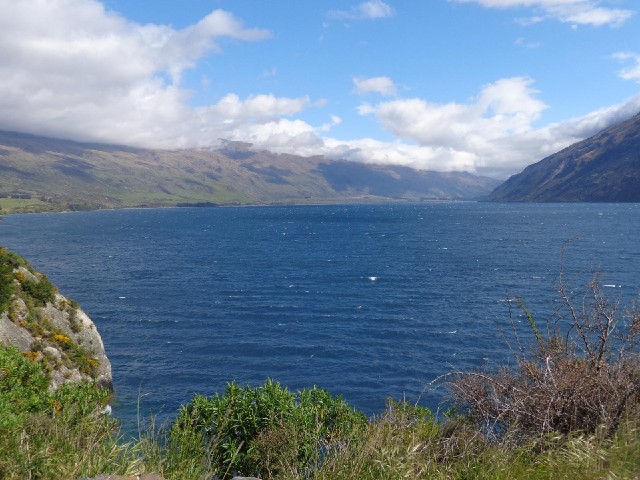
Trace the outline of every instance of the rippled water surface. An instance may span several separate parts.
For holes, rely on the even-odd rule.
[[[427,204],[131,210],[7,216],[0,224],[0,243],[22,254],[39,270],[49,275],[63,293],[77,300],[97,324],[112,362],[116,392],[115,415],[134,424],[138,402],[144,411],[172,413],[196,392],[208,394],[221,391],[229,380],[260,385],[269,376],[294,389],[319,384],[370,414],[382,411],[386,397],[416,399],[431,380],[449,370],[502,363],[511,358],[501,336],[508,331],[508,296],[521,296],[540,322],[554,309],[554,285],[561,267],[563,244],[577,236],[564,250],[566,276],[575,278],[592,269],[601,269],[608,292],[632,297],[640,285],[640,205],[439,203]],[[422,403],[437,407],[442,391],[423,394]]]

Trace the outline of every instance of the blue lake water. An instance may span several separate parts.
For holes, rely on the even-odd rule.
[[[295,390],[318,384],[371,415],[383,410],[386,397],[417,399],[431,380],[453,368],[474,368],[508,362],[511,357],[501,335],[509,333],[508,296],[521,296],[540,322],[544,322],[556,306],[555,282],[560,271],[565,241],[577,237],[564,252],[565,274],[579,283],[590,270],[601,269],[606,291],[628,298],[636,294],[640,285],[640,204],[536,204],[438,203],[417,204],[129,210],[7,216],[0,224],[0,244],[19,252],[55,283],[63,293],[77,300],[97,324],[112,362],[116,395],[113,412],[128,425],[135,424],[137,411],[171,415],[195,393],[219,393],[230,380],[259,385],[269,376]],[[430,390],[421,395],[421,403],[436,408],[443,392]]]

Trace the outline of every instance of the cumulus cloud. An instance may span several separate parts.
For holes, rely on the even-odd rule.
[[[532,122],[538,119],[541,112],[547,107],[544,103],[534,98],[536,92],[531,88],[532,80],[522,77],[516,77],[501,80],[485,86],[475,100],[468,104],[451,103],[447,104],[431,104],[421,99],[404,99],[381,103],[374,108],[375,114],[381,123],[399,137],[411,139],[424,144],[438,143],[446,145],[459,144],[462,136],[467,142],[478,142],[482,139],[485,141],[528,130]]]
[[[329,157],[365,163],[398,165],[411,167],[424,170],[451,171],[463,171],[476,172],[476,156],[468,152],[457,150],[444,146],[430,146],[410,144],[401,141],[385,142],[369,138],[364,138],[343,142],[333,139],[324,139],[324,154]]]
[[[230,13],[216,10],[195,24],[178,31],[165,25],[140,25],[105,10],[102,4],[93,0],[20,0],[0,0],[3,15],[0,19],[0,109],[0,129],[15,130],[83,141],[93,141],[156,148],[212,147],[222,138],[248,141],[267,148],[308,153],[323,142],[316,132],[329,130],[340,122],[338,116],[317,128],[293,117],[306,109],[325,106],[326,100],[313,100],[306,96],[293,98],[262,94],[251,95],[243,98],[234,93],[225,94],[213,104],[197,107],[189,106],[189,92],[181,86],[181,75],[205,55],[220,51],[219,38],[229,37],[244,41],[258,41],[269,37],[269,31],[246,27]]]
[[[393,17],[396,13],[394,8],[380,0],[368,0],[348,10],[332,10],[327,14],[331,18],[343,20],[372,20]]]
[[[180,87],[181,75],[205,54],[220,51],[218,38],[229,37],[244,41],[257,41],[269,37],[269,31],[245,27],[230,13],[219,10],[214,11],[195,24],[178,31],[165,25],[142,25],[128,21],[119,15],[106,11],[102,4],[93,0],[24,0],[20,1],[0,0],[2,14],[0,21],[0,128],[98,141],[115,141],[145,146],[164,136],[158,134],[170,125],[185,125],[183,133],[178,126],[168,128],[184,144],[193,111],[185,104],[189,93]],[[257,97],[247,99],[240,110],[263,115],[265,109],[272,108],[275,115],[297,111],[308,99],[279,99]],[[174,140],[173,135],[163,132],[167,144]]]
[[[586,115],[536,129],[531,127],[511,129],[503,124],[503,119],[498,118],[501,114],[492,113],[486,118],[480,114],[482,92],[477,99],[467,104],[432,105],[420,99],[400,100],[405,108],[412,109],[423,126],[434,128],[435,132],[410,131],[402,135],[397,131],[398,139],[390,143],[368,138],[352,140],[347,142],[326,138],[316,144],[315,154],[321,152],[330,157],[368,163],[403,165],[426,170],[449,171],[465,171],[497,178],[505,178],[542,159],[613,124],[629,118],[640,110],[640,95],[621,104],[597,110]],[[455,124],[450,132],[437,131],[438,117],[445,123],[455,118]],[[500,132],[486,138],[482,131],[492,123],[502,126]],[[379,114],[381,105],[373,106],[369,105],[367,109],[371,114]],[[404,109],[399,102],[396,106],[400,111]]]
[[[619,52],[613,55],[615,59],[622,63],[631,63],[631,65],[625,68],[619,72],[619,75],[622,79],[640,82],[640,54],[628,52]]]
[[[340,116],[335,115],[331,115],[330,120],[331,121],[324,124],[318,128],[318,131],[324,132],[328,132],[329,131],[334,127],[341,124],[342,120]]]
[[[257,118],[268,118],[276,116],[289,116],[298,113],[304,109],[310,102],[309,97],[297,98],[279,98],[272,95],[259,95],[251,96],[242,101],[236,94],[228,94],[221,99],[215,104],[207,108],[207,112],[218,118],[223,118],[223,121],[230,121],[234,119],[250,117]]]
[[[389,77],[355,78],[353,84],[357,94],[373,93],[395,97],[374,103],[360,103],[358,113],[373,118],[395,138],[391,141],[367,139],[338,140],[327,135],[343,121],[335,114],[316,127],[299,118],[307,109],[327,107],[329,101],[305,96],[290,98],[261,93],[243,97],[230,92],[211,104],[195,107],[189,104],[189,92],[181,84],[181,76],[206,55],[221,51],[220,38],[229,37],[242,41],[259,41],[270,36],[267,30],[248,28],[231,14],[217,9],[195,24],[180,30],[164,25],[140,25],[104,9],[96,0],[0,0],[0,124],[0,128],[70,139],[156,148],[212,148],[222,139],[250,142],[258,148],[307,156],[318,155],[363,162],[388,163],[445,171],[460,170],[503,177],[640,110],[640,97],[578,118],[536,129],[534,125],[546,107],[528,77],[503,78],[481,87],[477,95],[465,103],[434,103],[422,98],[398,98],[395,85]],[[638,54],[620,53],[614,58],[632,64],[620,74],[630,80],[640,80]],[[383,2],[367,2],[357,7],[373,19],[385,12]]]
[[[576,25],[589,25],[598,27],[604,25],[619,26],[637,13],[631,10],[600,6],[600,4],[614,4],[619,2],[595,0],[449,0],[458,3],[476,3],[488,8],[498,8],[502,9],[515,8],[533,8],[544,13],[544,17],[537,15],[532,16],[529,20],[521,19],[521,23],[537,23],[545,17]]]
[[[352,79],[355,89],[355,93],[359,95],[366,95],[370,93],[377,93],[386,96],[393,96],[397,94],[397,89],[393,81],[389,78],[385,76],[378,77],[374,77],[368,78],[356,77]]]
[[[422,160],[412,157],[405,162],[414,165],[421,163],[440,170],[450,170],[464,166],[464,170],[499,177],[503,177],[518,170],[600,130],[614,122],[630,116],[640,108],[640,96],[621,105],[597,111],[580,118],[538,129],[534,128],[534,122],[539,119],[547,105],[536,98],[537,92],[532,87],[532,80],[524,77],[515,77],[500,80],[484,86],[478,95],[468,103],[433,104],[419,98],[401,99],[380,103],[376,105],[364,104],[360,106],[359,112],[364,115],[374,115],[383,126],[400,139],[419,144],[412,151],[423,155]]]

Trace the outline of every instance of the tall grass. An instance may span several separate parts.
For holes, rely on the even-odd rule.
[[[153,471],[170,480],[193,480],[227,478],[234,474],[255,475],[257,470],[262,479],[322,480],[373,479],[387,480],[400,479],[591,479],[640,477],[640,421],[637,415],[626,416],[613,436],[577,433],[549,436],[511,448],[487,440],[467,417],[461,416],[440,421],[434,418],[428,410],[401,402],[390,402],[385,412],[370,420],[352,435],[340,438],[324,438],[314,446],[319,457],[312,463],[301,462],[299,456],[293,454],[299,445],[299,435],[286,423],[275,424],[256,436],[253,442],[255,467],[249,471],[233,470],[215,461],[217,449],[226,445],[223,438],[205,441],[202,432],[194,429],[149,426],[138,439],[124,442],[120,437],[112,419],[70,411],[65,414],[48,412],[33,413],[26,416],[22,423],[0,428],[0,479],[42,479],[72,480],[104,474],[139,475]],[[320,431],[320,425],[315,425],[311,431]]]
[[[640,314],[633,308],[622,310],[616,302],[610,303],[594,281],[578,299],[561,284],[560,292],[565,308],[567,330],[539,328],[532,314],[520,303],[535,337],[533,349],[524,348],[514,324],[513,348],[517,368],[496,371],[454,372],[448,378],[454,408],[446,417],[435,417],[429,409],[389,399],[386,410],[370,420],[340,399],[317,387],[293,393],[271,379],[259,388],[230,384],[225,392],[211,397],[196,395],[168,425],[157,426],[152,419],[136,440],[123,441],[116,420],[97,414],[110,393],[91,384],[66,385],[51,394],[43,367],[14,348],[0,346],[0,480],[71,480],[103,474],[138,475],[154,471],[169,480],[225,480],[235,475],[258,476],[263,479],[317,480],[472,479],[599,479],[640,478]]]

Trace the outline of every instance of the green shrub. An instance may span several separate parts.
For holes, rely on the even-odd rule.
[[[333,397],[325,391],[315,388],[293,393],[270,379],[261,387],[242,387],[234,383],[228,385],[224,394],[211,397],[196,395],[191,403],[182,407],[169,432],[169,449],[174,449],[188,437],[192,446],[194,438],[201,443],[200,455],[206,455],[201,461],[223,478],[229,478],[236,474],[266,476],[270,478],[286,473],[292,476],[313,466],[320,460],[324,447],[336,441],[347,439],[363,429],[367,419],[341,399]]]
[[[107,402],[111,392],[88,382],[62,386],[53,393],[48,392],[49,381],[40,364],[30,360],[15,347],[0,347],[0,428],[19,423],[27,416],[35,413],[56,414],[75,411],[74,415],[82,416],[94,411]]]
[[[53,393],[48,392],[49,381],[39,364],[30,361],[14,347],[0,347],[0,479],[75,479],[87,475],[94,476],[103,471],[103,465],[115,470],[124,447],[117,446],[112,434],[116,422],[107,417],[100,417],[95,413],[107,403],[111,392],[89,383],[65,384]]]
[[[0,313],[7,310],[10,305],[11,298],[14,292],[14,286],[13,282],[14,278],[13,271],[14,268],[12,258],[9,251],[5,249],[0,249]]]
[[[21,287],[24,293],[34,300],[35,306],[44,306],[49,302],[53,302],[55,298],[56,289],[44,274],[39,280],[34,280],[28,278],[21,282]]]
[[[0,347],[0,429],[12,425],[19,423],[21,418],[28,414],[45,410],[50,406],[47,390],[49,381],[39,365],[25,358],[16,347]]]
[[[2,247],[0,247],[0,263],[7,264],[13,269],[15,269],[21,266],[27,266],[28,264],[24,258],[17,254]]]

